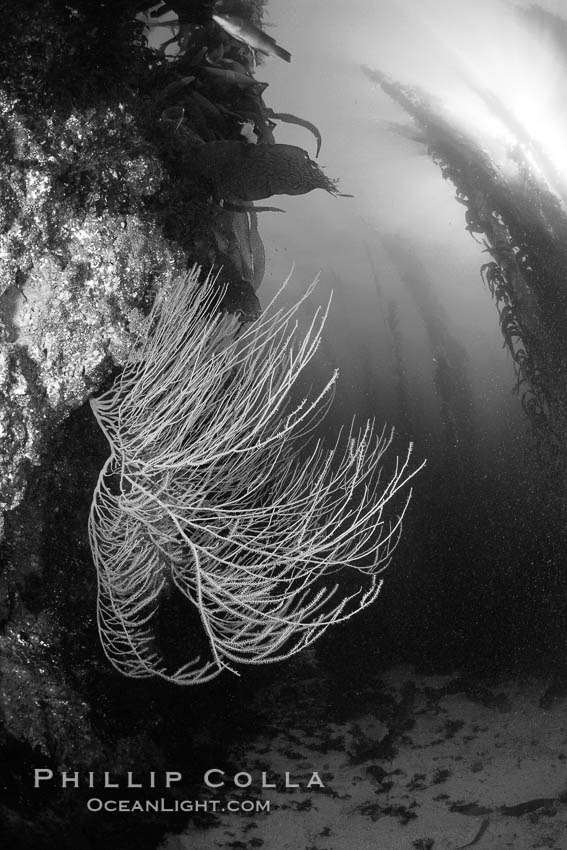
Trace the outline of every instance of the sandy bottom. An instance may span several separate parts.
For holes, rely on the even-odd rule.
[[[163,850],[211,850],[215,848],[286,850],[456,850],[463,847],[567,850],[567,700],[559,700],[547,710],[541,709],[542,680],[473,681],[450,677],[415,675],[410,668],[396,668],[359,693],[329,694],[328,685],[316,677],[283,683],[278,692],[258,695],[270,726],[258,736],[238,742],[230,753],[231,762],[253,777],[251,787],[237,790],[230,780],[224,794],[210,792],[224,810],[207,817],[207,828],[197,818],[182,835],[168,837]],[[269,801],[270,812],[230,813],[226,804],[241,801]],[[261,789],[262,771],[278,789]],[[306,786],[315,771],[325,786]],[[299,788],[284,788],[286,771]],[[334,715],[329,702],[340,707]]]

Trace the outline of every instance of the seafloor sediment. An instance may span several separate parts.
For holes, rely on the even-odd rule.
[[[542,680],[530,676],[514,678],[422,675],[407,667],[395,667],[368,680],[366,689],[340,695],[321,670],[304,668],[270,689],[256,693],[252,707],[270,720],[269,728],[235,743],[230,750],[231,762],[245,772],[235,781],[250,784],[243,788],[235,788],[234,773],[211,778],[226,781],[221,789],[206,789],[200,800],[219,800],[219,809],[200,819],[181,835],[170,835],[162,846],[166,850],[268,847],[272,850],[332,850],[381,848],[427,850],[454,850],[475,845],[486,850],[509,847],[518,850],[567,847],[567,722],[559,697],[544,693]],[[324,783],[308,786],[314,774]]]

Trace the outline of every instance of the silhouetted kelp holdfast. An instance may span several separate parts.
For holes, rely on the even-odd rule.
[[[317,349],[329,307],[317,310],[305,335],[298,332],[297,313],[313,292],[315,281],[291,307],[278,307],[287,281],[259,319],[243,327],[237,317],[216,310],[222,296],[211,275],[201,284],[197,267],[185,278],[178,279],[160,293],[124,369],[110,389],[90,404],[112,450],[94,492],[89,522],[90,545],[98,576],[98,624],[104,652],[115,667],[129,677],[158,676],[181,685],[205,682],[238,663],[259,664],[289,658],[321,636],[330,625],[346,620],[375,601],[382,583],[379,574],[388,566],[399,537],[411,490],[397,507],[389,504],[424,464],[410,470],[411,443],[403,460],[394,459],[389,479],[380,465],[393,439],[393,431],[375,432],[372,421],[340,433],[330,449],[312,434],[331,400],[337,373],[315,395],[290,403],[290,392]],[[198,617],[208,648],[208,657],[195,656],[179,666],[169,664],[160,642],[160,611],[173,594]],[[364,586],[340,590],[339,572],[356,569]],[[178,622],[175,629],[181,644],[195,637]],[[383,515],[386,507],[394,512],[391,521]]]

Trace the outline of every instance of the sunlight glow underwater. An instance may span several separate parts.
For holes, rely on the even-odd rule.
[[[374,54],[371,64],[404,83],[420,86],[442,102],[448,114],[466,134],[478,142],[508,177],[517,171],[512,151],[519,148],[536,173],[557,193],[567,199],[567,163],[565,153],[567,138],[567,54],[561,55],[550,33],[537,29],[520,13],[521,5],[497,0],[480,0],[476,2],[429,0],[418,4],[409,0],[402,0],[397,9],[399,32],[393,40],[404,42],[404,67]]]

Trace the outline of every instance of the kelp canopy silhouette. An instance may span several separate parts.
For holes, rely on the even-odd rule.
[[[402,285],[414,303],[424,327],[432,355],[433,365],[433,383],[440,407],[440,431],[443,442],[443,458],[453,472],[457,471],[458,486],[466,487],[465,482],[474,472],[477,462],[477,451],[479,434],[474,409],[469,372],[468,353],[451,331],[450,323],[442,302],[436,294],[435,288],[426,268],[415,255],[411,243],[400,236],[396,237],[383,235],[379,237],[381,245],[397,270]]]
[[[303,338],[298,336],[297,313],[314,288],[310,286],[299,302],[284,310],[274,299],[260,319],[244,328],[234,316],[218,313],[219,290],[210,276],[201,286],[197,268],[185,279],[180,279],[158,297],[123,372],[109,391],[90,403],[112,451],[100,475],[94,495],[89,524],[90,543],[98,574],[98,623],[105,654],[118,670],[130,677],[158,676],[183,685],[205,682],[236,663],[262,663],[287,658],[319,638],[331,624],[343,621],[373,602],[382,586],[379,576],[392,557],[410,494],[389,523],[382,514],[393,498],[419,470],[409,468],[411,444],[403,461],[395,461],[389,481],[384,479],[381,462],[392,441],[392,432],[376,433],[371,422],[339,436],[331,449],[313,438],[305,451],[306,440],[331,398],[336,373],[315,396],[290,405],[289,393],[316,350],[327,313],[319,309]],[[160,606],[175,592],[197,613],[209,646],[209,658],[193,657],[173,670],[159,641]],[[340,591],[336,573],[347,566],[360,574],[365,587]]]
[[[440,167],[443,178],[455,184],[457,201],[466,207],[467,230],[481,243],[491,259],[482,265],[481,274],[497,304],[504,341],[514,361],[517,377],[516,390],[520,393],[523,407],[531,421],[538,446],[548,459],[562,467],[567,430],[567,248],[567,216],[559,195],[552,187],[556,174],[550,173],[549,162],[540,162],[541,170],[535,171],[531,161],[538,158],[538,151],[525,134],[509,153],[516,166],[516,174],[504,173],[475,141],[444,109],[442,104],[419,88],[396,82],[381,72],[363,68],[368,78],[376,83],[414,119],[418,130],[412,137],[424,144],[430,157]],[[518,137],[514,120],[504,104],[490,93],[476,91],[491,111]]]

